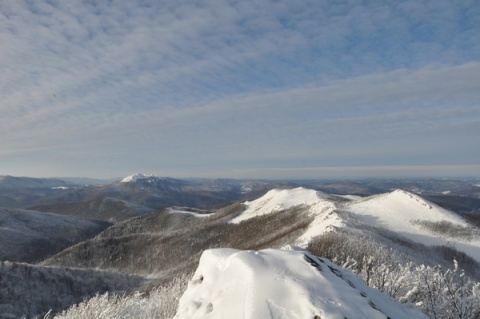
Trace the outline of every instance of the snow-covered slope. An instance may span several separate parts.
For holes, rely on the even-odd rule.
[[[192,319],[196,318],[215,319],[270,319],[318,318],[327,319],[361,318],[378,319],[392,318],[399,319],[425,318],[421,313],[405,307],[376,290],[367,287],[360,278],[328,261],[313,256],[303,251],[270,249],[258,251],[243,251],[231,249],[215,249],[205,251],[193,278],[181,299],[175,319]]]

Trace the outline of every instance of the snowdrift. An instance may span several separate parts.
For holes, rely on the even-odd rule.
[[[282,250],[270,249],[258,251],[244,251],[232,249],[212,249],[203,253],[194,276],[180,300],[178,310],[175,319],[214,318],[269,319],[306,319],[367,318],[371,319],[390,318],[400,319],[425,318],[423,314],[406,307],[375,290],[367,287],[360,278],[325,259],[321,259],[301,250]]]

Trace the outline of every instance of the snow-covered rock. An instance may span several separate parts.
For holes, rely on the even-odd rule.
[[[282,250],[270,249],[258,251],[245,251],[230,249],[213,249],[204,252],[194,276],[180,300],[178,310],[175,319],[193,319],[197,318],[214,319],[295,319],[330,319],[359,318],[380,319],[392,318],[399,319],[426,318],[423,314],[406,307],[375,290],[366,286],[363,281],[352,273],[335,265],[328,260],[315,257],[304,251],[296,250]]]

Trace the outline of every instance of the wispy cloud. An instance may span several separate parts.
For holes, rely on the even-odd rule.
[[[97,167],[113,167],[104,175],[120,174],[137,168],[181,170],[188,167],[194,173],[207,167],[283,166],[287,167],[348,165],[431,164],[461,163],[453,154],[462,154],[462,162],[474,163],[480,156],[476,135],[480,137],[480,50],[478,8],[474,1],[405,1],[392,3],[371,1],[356,6],[330,2],[249,1],[155,2],[132,1],[116,3],[101,1],[88,3],[63,1],[56,4],[40,1],[12,1],[0,6],[0,98],[0,163],[18,162],[18,166],[46,162],[60,156],[87,175]],[[37,174],[53,174],[49,168]],[[107,165],[114,157],[117,165]]]

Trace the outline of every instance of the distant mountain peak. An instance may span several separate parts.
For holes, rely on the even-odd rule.
[[[131,175],[124,178],[119,182],[124,183],[135,182],[139,180],[152,179],[157,179],[158,177],[154,175],[150,174],[137,173],[132,175]]]

